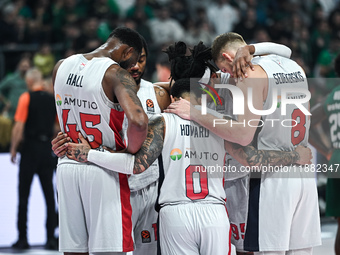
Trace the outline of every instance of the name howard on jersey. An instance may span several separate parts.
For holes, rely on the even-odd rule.
[[[209,130],[208,130],[203,127],[198,127],[193,125],[185,124],[181,124],[180,127],[181,136],[185,136],[200,137],[209,137]]]
[[[304,81],[304,77],[302,75],[300,71],[296,71],[298,72],[288,73],[277,73],[273,74],[274,79],[276,80],[276,84],[291,83],[303,82]]]
[[[67,79],[66,84],[72,86],[78,87],[82,87],[82,84],[83,76],[74,74],[72,73],[70,73]]]

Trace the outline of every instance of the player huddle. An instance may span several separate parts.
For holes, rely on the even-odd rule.
[[[58,63],[54,73],[54,84],[55,94],[62,102],[65,96],[97,103],[97,109],[84,109],[73,105],[60,103],[56,106],[62,131],[52,143],[54,152],[60,157],[57,172],[59,208],[60,250],[66,254],[122,254],[134,250],[132,254],[230,254],[232,242],[238,253],[249,252],[256,254],[312,254],[312,247],[321,244],[319,215],[315,180],[308,174],[308,170],[297,173],[292,170],[310,163],[311,153],[307,146],[310,117],[303,114],[295,104],[287,105],[286,116],[282,116],[279,104],[270,115],[262,116],[254,114],[245,104],[243,115],[233,115],[233,98],[228,89],[218,88],[218,84],[232,84],[233,67],[242,66],[242,71],[247,78],[239,77],[235,84],[243,93],[246,100],[252,88],[252,103],[256,110],[269,110],[272,106],[271,96],[274,90],[280,94],[287,84],[276,84],[273,74],[299,72],[304,78],[294,83],[295,88],[308,89],[307,79],[301,67],[290,59],[290,50],[285,46],[269,43],[247,46],[240,34],[230,33],[217,36],[211,49],[200,42],[189,52],[184,42],[177,42],[166,49],[171,65],[171,85],[160,87],[142,79],[148,52],[146,43],[135,31],[125,28],[116,28],[105,44],[93,52],[72,56]],[[283,119],[288,116],[297,122],[297,128],[265,124],[258,129],[256,123],[267,118]],[[258,166],[257,173],[210,171],[212,165],[227,166]],[[221,99],[217,105],[214,99],[207,102],[208,109],[206,114],[202,114],[202,94],[210,94],[217,92]],[[286,166],[293,171],[286,173],[260,172],[262,166]],[[66,82],[70,72],[82,77],[82,86],[69,86]],[[213,125],[217,117],[235,121],[235,126]],[[183,132],[183,126],[202,134],[196,136],[194,132]],[[253,123],[244,127],[236,124],[250,121]],[[250,53],[260,56],[251,60]],[[252,69],[245,67],[244,62],[248,63]]]

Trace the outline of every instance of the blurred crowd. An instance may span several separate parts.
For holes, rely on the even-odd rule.
[[[216,35],[231,31],[240,33],[248,43],[270,41],[284,44],[290,47],[293,53],[292,58],[302,65],[309,78],[335,78],[333,60],[340,51],[340,0],[289,0],[285,1],[277,0],[12,0],[0,0],[0,64],[4,74],[0,78],[0,112],[12,121],[18,97],[26,88],[23,76],[28,67],[34,66],[42,72],[47,89],[51,89],[51,72],[56,61],[76,53],[87,53],[101,45],[115,27],[123,25],[134,29],[144,36],[148,44],[150,52],[144,78],[153,82],[167,79],[168,72],[164,72],[164,68],[168,68],[162,49],[175,41],[182,40],[192,46],[201,40],[207,45],[211,44]],[[338,84],[330,82],[311,82],[312,105],[319,101]],[[5,144],[0,142],[0,149]],[[0,140],[3,136],[0,131]]]

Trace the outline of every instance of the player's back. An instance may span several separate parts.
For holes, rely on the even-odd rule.
[[[166,126],[162,156],[164,175],[164,180],[161,187],[159,203],[162,206],[170,204],[176,204],[196,202],[202,202],[224,204],[225,198],[225,193],[223,187],[223,163],[225,152],[223,140],[205,128],[194,123],[183,119],[173,114],[161,114],[164,118]]]
[[[64,60],[57,72],[54,87],[57,112],[60,123],[61,130],[69,135],[73,141],[77,141],[79,131],[88,139],[92,148],[97,148],[104,145],[115,150],[120,150],[125,148],[124,141],[127,125],[127,121],[123,110],[120,105],[109,100],[104,91],[102,85],[102,81],[106,71],[111,65],[118,64],[109,58],[95,58],[88,60],[82,55],[78,54],[70,57]],[[63,160],[68,161],[65,156]]]
[[[308,134],[310,123],[309,116],[305,115],[297,105],[291,104],[286,105],[281,102],[285,98],[294,102],[305,101],[302,105],[308,112],[309,106],[308,101],[304,99],[308,93],[308,86],[307,79],[303,70],[297,63],[290,59],[275,55],[269,55],[267,56],[254,58],[252,62],[262,67],[268,76],[268,90],[267,97],[263,105],[263,110],[267,110],[275,108],[274,112],[270,114],[261,116],[263,122],[259,122],[260,130],[256,141],[258,149],[271,150],[277,150],[292,151],[299,144],[307,146],[308,142]],[[287,109],[284,115],[282,111],[284,107]],[[277,103],[275,105],[275,99],[277,99]]]

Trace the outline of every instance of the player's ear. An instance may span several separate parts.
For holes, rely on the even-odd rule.
[[[230,54],[224,52],[223,54],[222,52],[222,55],[223,59],[224,59],[229,62],[233,62],[233,59]]]
[[[123,59],[125,60],[130,59],[132,55],[134,52],[134,48],[132,47],[128,47],[124,49],[123,52]]]
[[[218,78],[218,74],[214,72],[211,73],[211,78]]]

